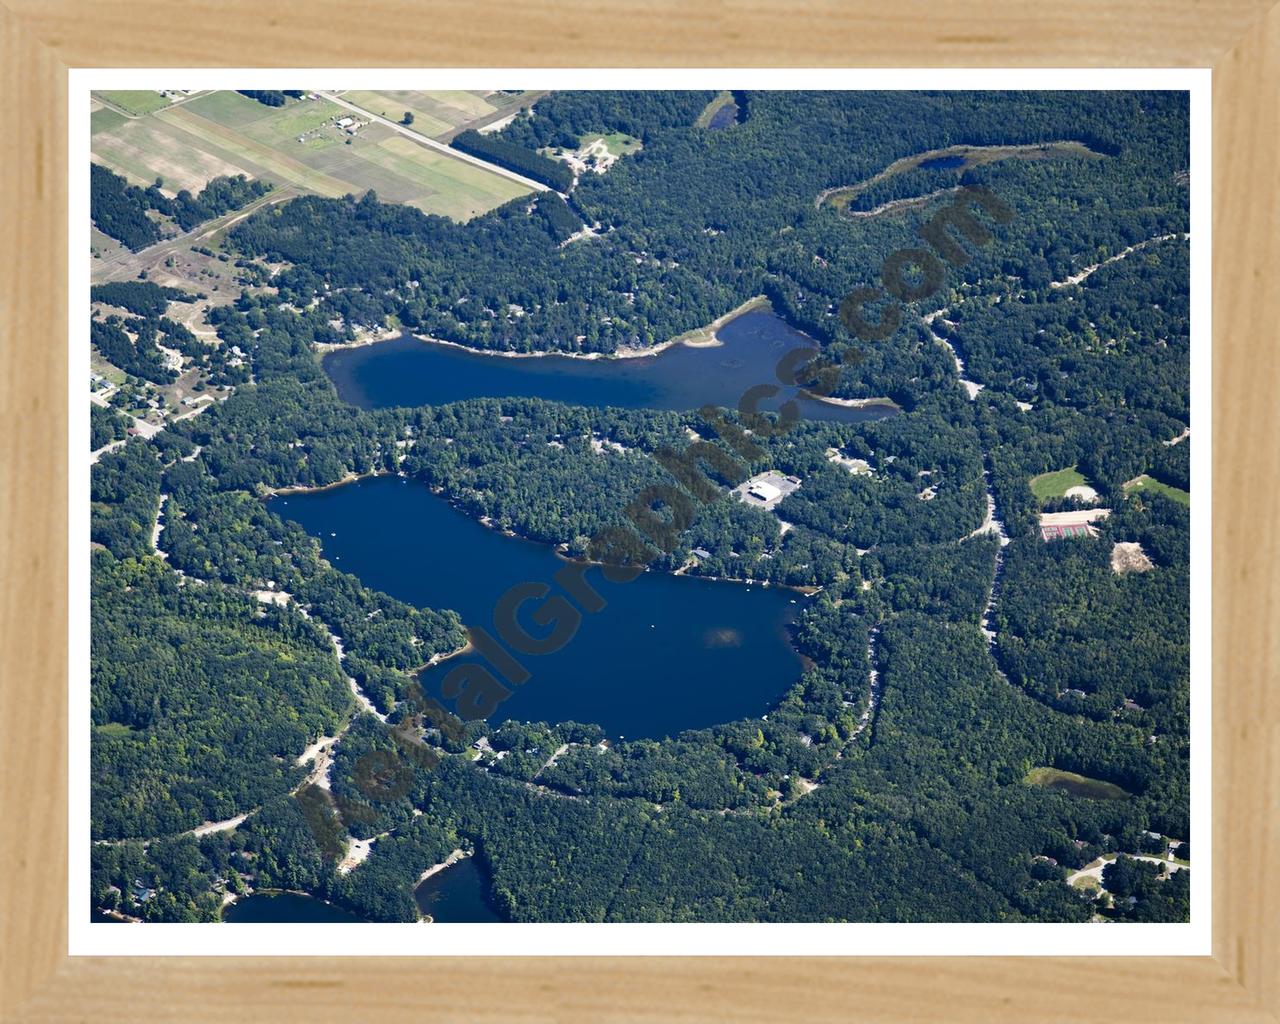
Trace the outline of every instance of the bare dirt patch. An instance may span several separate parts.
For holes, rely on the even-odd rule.
[[[1144,551],[1140,543],[1136,542],[1116,542],[1111,553],[1110,564],[1113,572],[1117,574],[1124,574],[1130,572],[1145,572],[1154,569],[1154,564]]]

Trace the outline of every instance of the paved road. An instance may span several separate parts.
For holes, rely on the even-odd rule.
[[[525,177],[507,169],[472,156],[435,140],[397,122],[388,119],[349,102],[333,93],[319,92],[320,96],[363,117],[387,126],[401,134],[427,147],[508,178],[536,191],[550,191],[549,186]]]

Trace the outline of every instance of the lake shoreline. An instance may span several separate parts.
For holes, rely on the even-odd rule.
[[[800,590],[774,583],[689,576],[681,586],[662,567],[639,572],[634,581],[608,580],[586,571],[585,584],[601,596],[603,606],[588,613],[563,607],[557,612],[568,635],[545,653],[549,662],[525,663],[519,650],[509,655],[522,664],[522,671],[494,652],[482,630],[494,630],[495,610],[514,585],[530,581],[552,587],[562,579],[581,580],[589,563],[581,562],[561,573],[570,562],[550,544],[517,536],[507,539],[498,529],[479,529],[478,519],[423,487],[369,480],[361,485],[370,492],[356,496],[349,487],[322,495],[310,508],[301,497],[274,511],[299,524],[324,545],[324,557],[359,577],[364,585],[421,608],[452,608],[469,630],[467,641],[451,639],[451,649],[411,660],[429,662],[417,675],[425,692],[436,697],[456,666],[481,662],[516,683],[501,697],[503,721],[594,721],[612,736],[659,736],[766,713],[802,671],[791,630],[809,602]],[[734,679],[734,684],[689,694],[678,686],[669,664],[675,653],[691,678]],[[744,643],[727,647],[715,638],[723,630],[737,630]],[[656,699],[649,679],[661,673],[668,699]],[[615,686],[598,685],[605,665],[614,666]],[[368,510],[377,510],[379,530],[359,529],[368,519]],[[402,526],[421,542],[397,542]],[[525,671],[540,678],[538,687],[523,685]],[[619,642],[628,653],[619,666]],[[526,620],[540,605],[526,607]]]
[[[265,504],[274,498],[323,493],[376,478],[395,477],[424,486],[464,517],[501,536],[535,545],[546,546],[564,563],[599,568],[609,564],[582,557],[575,557],[569,554],[566,542],[554,542],[533,537],[496,525],[489,516],[475,516],[442,489],[437,490],[419,479],[403,473],[393,473],[386,471],[372,471],[364,474],[349,474],[340,480],[329,484],[310,486],[295,486],[278,489],[267,489],[260,497]],[[687,572],[687,565],[679,570],[658,569],[652,565],[637,566],[643,573],[654,573],[713,582],[791,590],[808,598],[819,592],[824,588],[780,583],[772,581],[722,576],[709,576]],[[417,674],[446,660],[464,655],[475,650],[469,639],[462,647],[450,652],[433,655],[430,660],[406,671],[410,674]],[[872,402],[876,400],[861,399],[847,401]]]
[[[407,332],[401,327],[387,327],[376,330],[369,330],[357,331],[357,337],[350,341],[331,343],[313,342],[313,347],[319,356],[323,356],[332,352],[365,347],[384,341],[391,340]]]
[[[558,350],[521,352],[495,349],[484,349],[402,328],[390,328],[359,338],[353,342],[331,344],[315,343],[313,347],[321,359],[333,353],[368,346],[402,337],[410,337],[426,344],[454,348],[470,355],[517,359],[533,359],[549,357],[558,357],[588,361],[641,359],[653,357],[673,347],[682,345],[692,348],[707,348],[723,346],[724,342],[716,336],[719,330],[738,317],[755,310],[772,306],[766,296],[758,294],[707,324],[676,336],[666,341],[639,348],[620,347],[611,353],[595,352],[588,353]]]

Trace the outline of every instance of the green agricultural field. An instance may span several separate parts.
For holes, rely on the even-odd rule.
[[[100,132],[114,130],[118,128],[128,120],[127,116],[109,107],[99,105],[91,112],[90,125],[91,135],[96,135]]]
[[[1157,480],[1148,475],[1143,474],[1124,485],[1125,494],[1129,494],[1135,491],[1143,491],[1159,493],[1187,507],[1190,505],[1190,493]]]
[[[407,111],[414,115],[412,129],[428,137],[435,138],[448,132],[457,125],[453,122],[441,118],[426,109],[427,104],[421,101],[425,93],[410,91],[391,91],[383,92],[352,90],[341,93],[345,100],[368,111],[398,122]]]
[[[1029,482],[1033,495],[1041,502],[1050,499],[1064,496],[1070,488],[1078,486],[1088,486],[1088,481],[1074,466],[1046,473],[1033,477]]]
[[[204,117],[230,127],[241,127],[268,116],[274,111],[287,108],[272,108],[231,90],[218,90],[197,98],[184,105]]]
[[[418,198],[400,199],[429,213],[437,213],[459,220],[467,220],[529,192],[527,188],[510,179],[427,149],[405,137],[395,135],[384,139],[376,146],[367,150],[368,157],[404,180],[413,182],[425,193]]]
[[[527,189],[499,173],[491,172],[418,143],[379,123],[367,124],[352,137],[334,123],[351,112],[325,99],[302,99],[274,109],[231,91],[205,94],[180,105],[132,119],[105,109],[94,112],[93,157],[139,186],[149,186],[158,176],[169,195],[183,188],[198,192],[213,176],[238,174],[330,197],[375,191],[382,200],[410,204],[426,212],[466,220],[526,193]],[[454,122],[472,110],[493,112],[497,109],[471,93],[410,94],[423,110],[423,120],[432,116],[426,108],[450,110]]]
[[[414,115],[412,130],[432,138],[445,141],[463,127],[477,121],[488,123],[518,109],[523,95],[487,94],[480,91],[381,91],[349,90],[339,94],[347,101],[370,112],[399,123],[406,111]]]
[[[95,94],[102,99],[132,115],[138,116],[145,115],[166,107],[170,104],[170,100],[156,91],[138,90],[140,91],[106,91]]]
[[[162,189],[171,196],[183,188],[197,193],[212,177],[245,173],[257,178],[263,175],[243,166],[233,152],[207,145],[197,136],[161,119],[179,113],[183,108],[136,118],[123,119],[119,124],[94,132],[90,143],[93,158],[140,187],[150,186],[158,176],[163,180]]]

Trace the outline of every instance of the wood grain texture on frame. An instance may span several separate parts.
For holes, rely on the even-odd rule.
[[[1275,483],[1280,470],[1280,360],[1271,337],[1280,321],[1280,292],[1270,279],[1280,261],[1280,9],[1249,0],[1055,6],[1030,3],[809,3],[800,11],[761,3],[611,5],[561,0],[525,10],[489,3],[426,5],[390,0],[372,4],[144,3],[13,0],[0,8],[0,76],[8,119],[0,213],[4,251],[0,284],[0,860],[0,1018],[5,1021],[274,1020],[452,1020],[469,1022],[777,1020],[1030,1021],[1280,1021],[1280,893],[1273,870],[1280,841],[1280,677]],[[1214,66],[1214,751],[1214,957],[1191,959],[363,959],[69,959],[66,955],[66,473],[66,68],[74,66],[585,66],[615,52],[617,39],[627,39],[627,63],[639,66]]]

